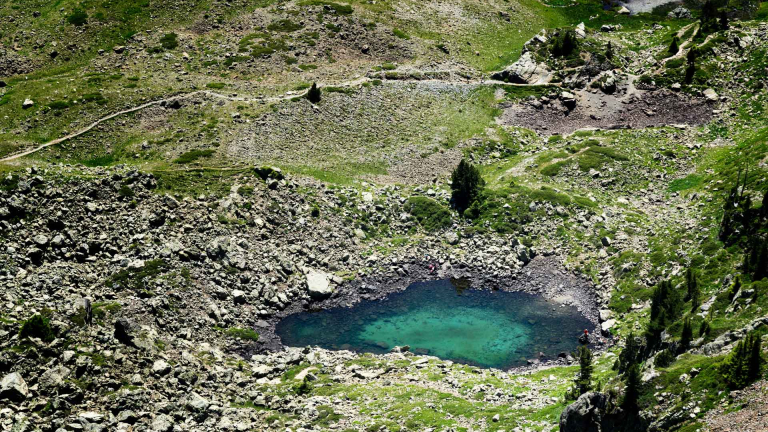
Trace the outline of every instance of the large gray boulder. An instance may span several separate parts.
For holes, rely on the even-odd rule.
[[[602,432],[601,426],[608,399],[605,394],[596,392],[589,392],[582,395],[574,402],[566,407],[561,414],[560,421],[560,432]]]
[[[532,52],[525,52],[516,62],[499,72],[493,73],[491,77],[496,80],[520,84],[527,84],[542,83],[546,81],[546,77],[550,75],[544,64],[539,64],[533,56]]]
[[[49,369],[40,376],[38,383],[41,392],[47,394],[54,394],[65,382],[72,372],[69,368],[59,365],[60,366],[55,366]]]
[[[26,399],[29,395],[27,384],[21,375],[16,371],[5,376],[0,383],[0,401],[5,400],[16,402],[20,402]]]
[[[314,298],[318,299],[327,298],[332,294],[333,290],[330,283],[330,277],[326,273],[313,270],[311,270],[306,274],[309,295]]]
[[[115,330],[114,334],[115,338],[124,344],[130,346],[147,351],[151,351],[155,350],[156,333],[148,327],[144,327],[129,319],[125,318],[120,318],[115,323]]]
[[[618,406],[618,401],[614,400],[607,394],[596,392],[589,392],[582,395],[574,402],[565,408],[560,417],[560,432],[639,432],[647,430],[650,419],[643,414],[628,413]]]

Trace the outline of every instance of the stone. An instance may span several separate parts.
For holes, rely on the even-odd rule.
[[[138,417],[134,411],[130,410],[124,410],[126,411],[121,411],[117,416],[117,421],[122,423],[133,424],[138,420]]]
[[[14,402],[20,402],[25,400],[29,395],[27,384],[21,375],[16,371],[5,376],[0,383],[0,400],[8,400]]]
[[[160,414],[152,421],[151,426],[152,430],[156,432],[167,432],[173,430],[174,421],[169,415],[165,414]]]
[[[691,11],[681,6],[678,6],[678,7],[669,12],[668,15],[669,18],[684,19],[691,19],[692,17]]]
[[[447,232],[444,237],[447,243],[451,245],[455,245],[459,243],[459,237],[457,233],[452,231]]]
[[[166,375],[171,372],[171,365],[164,360],[160,359],[155,361],[152,367],[152,373],[157,376],[162,376]]]
[[[610,319],[600,324],[602,325],[601,326],[601,333],[605,336],[607,337],[611,335],[610,329],[614,327],[616,323],[616,319]]]
[[[582,395],[574,402],[566,407],[561,414],[560,419],[560,432],[597,432],[601,430],[600,426],[601,420],[601,412],[605,410],[608,399],[605,394],[594,392],[589,392]]]
[[[712,102],[717,102],[719,98],[718,94],[711,88],[707,88],[709,89],[704,90],[703,94],[707,101]]]
[[[232,291],[232,293],[233,301],[237,304],[242,304],[246,303],[246,295],[244,291],[236,289]]]
[[[71,373],[71,369],[63,366],[54,366],[42,374],[38,380],[38,384],[41,391],[42,392],[50,394],[54,394],[58,388],[62,386]]]
[[[623,15],[630,15],[631,13],[631,11],[627,8],[624,6],[622,6],[617,12],[618,14]]]
[[[544,64],[538,64],[530,51],[524,53],[517,61],[503,70],[492,74],[491,78],[497,80],[519,84],[532,84],[544,82],[545,78],[549,76],[549,72]]]
[[[575,33],[578,38],[586,38],[586,31],[584,22],[582,22],[577,25],[575,29]]]
[[[606,236],[601,238],[601,243],[604,247],[608,247],[611,246],[612,242],[612,240],[608,237]]]
[[[113,46],[113,51],[118,54],[120,54],[124,52],[126,48],[127,47],[119,45],[114,47]]]
[[[329,297],[334,292],[330,284],[330,278],[326,273],[318,271],[311,270],[306,277],[309,295],[314,298],[321,299]]]
[[[115,321],[115,329],[114,334],[115,338],[124,344],[130,346],[148,351],[155,350],[155,333],[146,329],[145,329],[133,321],[126,318],[121,318]]]
[[[34,106],[34,101],[28,98],[23,101],[22,106],[23,109],[28,109]]]
[[[193,391],[188,397],[186,402],[186,406],[188,410],[194,411],[201,412],[206,410],[210,405],[210,402],[199,394]]]
[[[572,93],[565,91],[560,94],[560,99],[564,106],[570,110],[572,110],[576,107],[577,103],[577,99],[575,95]]]

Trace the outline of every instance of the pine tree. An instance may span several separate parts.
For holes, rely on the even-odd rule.
[[[741,288],[741,282],[739,277],[736,277],[736,278],[729,292],[729,301],[733,301],[733,300],[738,292]]]
[[[321,95],[322,93],[321,89],[317,87],[316,83],[313,83],[311,87],[308,91],[306,95],[307,99],[314,104],[319,103],[321,99]]]
[[[745,387],[750,383],[760,378],[762,360],[761,353],[761,342],[759,336],[750,333],[743,340],[739,342],[731,353],[727,358],[720,366],[720,371],[731,389],[740,389]]]
[[[688,52],[686,56],[687,60],[687,66],[685,72],[685,83],[689,84],[692,83],[696,70],[696,63],[695,65],[697,54],[695,48],[691,48]]]
[[[456,169],[453,171],[451,179],[452,198],[454,205],[461,214],[473,203],[481,198],[481,193],[485,183],[481,177],[478,169],[468,162],[462,159]]]
[[[640,347],[633,332],[631,332],[627,337],[625,345],[619,356],[620,365],[619,368],[619,373],[627,370],[634,365],[638,364],[641,358]]]
[[[635,364],[626,371],[625,378],[625,389],[624,398],[622,402],[622,406],[627,412],[636,414],[639,410],[638,403],[641,381],[639,365]]]
[[[593,356],[591,352],[587,346],[580,346],[578,351],[579,357],[580,372],[575,384],[580,395],[586,393],[592,389],[592,384],[591,382],[593,370],[592,360]]]
[[[747,377],[750,382],[754,381],[760,378],[760,376],[762,361],[761,352],[762,354],[761,341],[760,336],[755,335],[753,338],[752,343],[750,347],[749,357],[747,369]]]
[[[650,348],[656,347],[660,341],[661,337],[661,333],[665,330],[667,325],[677,320],[682,315],[683,300],[682,295],[674,288],[668,279],[659,283],[652,293],[651,302],[651,314],[650,321],[647,328],[646,337]]]
[[[719,29],[722,30],[729,30],[729,26],[727,12],[723,9],[720,10],[719,19]]]
[[[759,251],[757,255],[757,259],[754,265],[753,270],[753,280],[758,281],[768,276],[768,242],[762,239],[758,240],[759,245]]]
[[[699,283],[696,275],[692,275],[691,282],[688,288],[688,295],[691,301],[691,312],[695,313],[701,304],[701,291]]]
[[[766,190],[763,196],[761,203],[760,213],[760,217],[764,219],[768,216],[768,190]]]
[[[672,39],[671,43],[668,49],[668,53],[671,55],[675,55],[679,50],[679,39],[676,34]]]
[[[699,337],[703,337],[709,334],[711,330],[711,327],[708,321],[704,321],[703,320],[699,328]]]
[[[684,322],[683,328],[681,336],[681,351],[687,351],[690,347],[691,342],[693,338],[693,333],[692,326],[690,318],[686,318]]]

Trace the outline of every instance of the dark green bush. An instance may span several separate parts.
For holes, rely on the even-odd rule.
[[[299,30],[304,27],[301,24],[295,23],[287,19],[283,19],[272,22],[268,25],[267,29],[271,31],[286,32],[286,33],[293,32]]]
[[[127,198],[133,197],[135,195],[133,190],[127,185],[122,185],[119,190],[118,194],[120,197]]]
[[[173,160],[173,163],[180,164],[187,164],[198,160],[198,159],[211,157],[214,153],[214,150],[207,149],[205,150],[194,150],[184,153],[177,158]]]
[[[412,214],[426,231],[433,231],[448,228],[452,224],[450,212],[448,209],[432,199],[424,197],[410,197],[407,202],[411,216]]]
[[[53,313],[49,310],[44,310],[39,314],[34,315],[25,321],[22,324],[19,334],[19,339],[38,338],[46,342],[52,342],[56,337],[50,325],[50,318]]]
[[[81,9],[76,9],[67,17],[67,21],[71,24],[75,26],[81,26],[87,23],[88,16],[86,12]]]
[[[178,34],[171,32],[173,33],[168,33],[161,37],[160,42],[161,45],[164,49],[169,50],[175,49],[178,45],[178,38],[177,40]]]

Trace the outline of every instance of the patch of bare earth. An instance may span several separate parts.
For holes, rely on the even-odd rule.
[[[762,380],[741,391],[735,391],[731,393],[734,399],[730,407],[732,411],[734,406],[741,409],[733,412],[727,412],[728,408],[720,407],[708,413],[705,419],[709,431],[714,432],[761,432],[768,431],[768,382]]]
[[[697,98],[667,90],[657,90],[651,91],[635,90],[626,94],[610,95],[598,92],[584,91],[576,93],[576,106],[570,109],[560,100],[553,100],[542,104],[538,100],[506,105],[500,120],[503,125],[525,127],[544,135],[567,134],[583,128],[617,129],[624,128],[642,128],[681,124],[688,125],[700,125],[709,122],[713,115],[713,105],[702,98]]]

